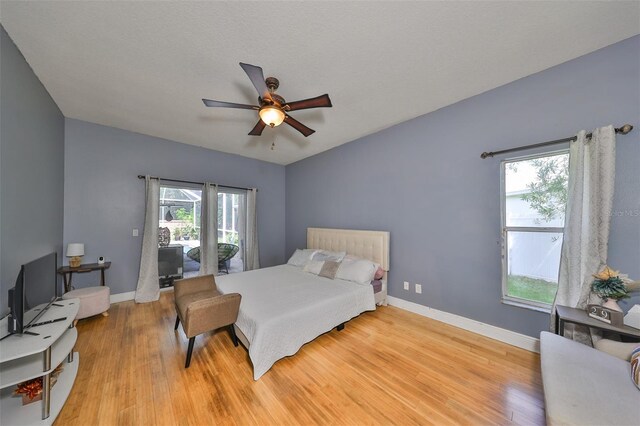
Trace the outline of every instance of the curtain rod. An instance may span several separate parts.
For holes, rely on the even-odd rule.
[[[493,152],[484,152],[481,154],[481,158],[484,159],[488,157],[492,157],[495,155],[512,152],[530,149],[540,147],[561,143],[566,142],[577,141],[577,135],[572,137],[566,138],[544,142],[535,144],[512,148],[497,151]],[[620,133],[624,135],[628,134],[633,129],[633,125],[626,124],[618,128],[614,129],[616,134]],[[588,138],[592,138],[592,133],[589,133],[585,136]]]
[[[197,185],[204,185],[204,183],[202,182],[189,181],[185,180],[169,179],[152,176],[149,177],[152,179],[156,179],[164,181],[180,183],[192,184]],[[247,188],[234,186],[224,185],[217,185],[220,187],[233,189],[244,190],[250,190],[254,188]],[[145,179],[145,175],[137,175],[138,179]],[[258,191],[258,189],[255,190]]]

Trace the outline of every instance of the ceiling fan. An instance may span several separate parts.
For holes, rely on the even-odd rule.
[[[279,80],[273,77],[264,78],[262,67],[243,63],[239,63],[246,73],[258,92],[258,106],[202,99],[205,105],[209,107],[220,107],[257,110],[260,118],[255,126],[248,134],[254,136],[260,136],[267,125],[273,128],[284,122],[300,132],[306,137],[314,133],[315,131],[291,117],[288,112],[299,110],[323,107],[333,107],[328,94],[312,98],[287,103],[284,98],[274,92],[279,88]]]

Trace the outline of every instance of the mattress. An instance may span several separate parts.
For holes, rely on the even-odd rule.
[[[294,354],[306,343],[363,312],[376,309],[372,285],[363,285],[337,279],[333,280],[304,272],[300,268],[288,265],[281,265],[273,267],[216,277],[216,284],[222,293],[240,293],[242,298],[236,327],[244,334],[249,344],[248,351],[254,370],[254,380],[258,380],[277,360]]]

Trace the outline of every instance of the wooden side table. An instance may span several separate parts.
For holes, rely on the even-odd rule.
[[[111,262],[106,262],[103,264],[94,263],[88,264],[83,264],[78,267],[63,266],[57,269],[58,274],[63,275],[64,281],[65,293],[71,291],[72,287],[71,284],[73,273],[85,273],[99,270],[101,275],[101,280],[100,285],[105,287],[105,270],[111,266]]]
[[[603,322],[588,316],[586,310],[559,305],[556,305],[556,334],[563,336],[564,334],[565,323],[570,323],[582,325],[606,331],[614,332],[618,334],[640,339],[640,329],[638,329],[624,325],[620,327]]]

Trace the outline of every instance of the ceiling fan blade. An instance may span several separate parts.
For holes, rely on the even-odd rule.
[[[233,103],[227,102],[218,101],[206,99],[202,99],[204,104],[209,107],[219,107],[230,108],[247,109],[258,110],[259,108],[258,106],[254,106],[250,105]]]
[[[262,68],[257,66],[240,62],[239,64],[243,69],[249,78],[256,89],[261,98],[270,98],[270,93],[266,85],[264,76]]]
[[[288,103],[285,107],[288,106],[288,111],[293,111],[305,109],[324,107],[332,107],[332,104],[328,94],[325,94],[320,96],[303,100],[296,101]]]
[[[285,118],[284,122],[285,122],[297,130],[301,133],[306,137],[307,137],[315,132],[315,130],[309,128],[298,121],[294,119],[290,116],[285,114]]]
[[[248,135],[259,136],[261,135],[266,125],[260,118],[257,123],[254,127],[248,134]]]

